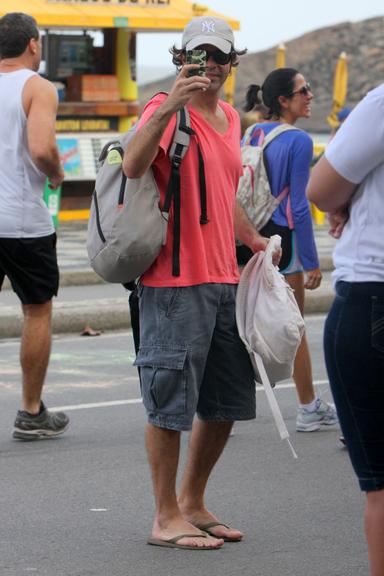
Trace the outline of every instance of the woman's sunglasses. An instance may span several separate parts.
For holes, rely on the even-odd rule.
[[[305,96],[306,96],[310,93],[312,94],[311,84],[307,83],[304,85],[299,89],[291,93],[290,96],[294,96],[295,94],[299,94]]]
[[[225,53],[218,49],[214,50],[206,50],[206,59],[212,58],[216,64],[223,65],[224,65],[228,64],[231,60],[232,56],[232,51],[228,54]]]

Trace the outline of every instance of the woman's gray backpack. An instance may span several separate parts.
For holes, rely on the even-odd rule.
[[[237,197],[244,209],[249,219],[257,230],[261,230],[265,226],[280,203],[289,193],[289,187],[286,187],[276,198],[272,194],[267,172],[265,165],[264,152],[267,146],[278,136],[282,133],[289,130],[298,130],[298,128],[288,124],[281,124],[269,132],[265,137],[262,129],[258,128],[254,125],[250,126],[245,133],[241,150],[243,170],[243,174],[239,181],[237,193]],[[252,144],[252,140],[256,138],[258,135],[259,139],[256,145]]]
[[[180,195],[180,186],[179,167],[190,143],[190,136],[193,132],[190,127],[190,120],[188,110],[184,108],[177,113],[176,127],[169,153],[171,168],[171,176],[164,205],[159,207],[160,195],[151,167],[139,178],[127,178],[123,172],[122,165],[125,147],[135,132],[134,128],[129,131],[119,140],[112,140],[104,146],[99,158],[101,166],[97,175],[91,204],[87,238],[87,247],[90,263],[95,272],[105,280],[110,282],[127,284],[133,281],[145,272],[155,260],[166,241],[170,206],[174,196]],[[174,268],[177,272],[178,252],[175,256]]]

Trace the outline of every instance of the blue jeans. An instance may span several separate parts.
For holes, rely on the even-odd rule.
[[[324,336],[324,347],[326,364],[332,392],[351,461],[362,490],[367,491],[384,489],[384,282],[350,283],[341,281],[336,284],[336,297],[326,321]]]

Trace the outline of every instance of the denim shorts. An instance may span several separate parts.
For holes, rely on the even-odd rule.
[[[195,414],[204,421],[224,421],[247,420],[255,417],[255,389],[254,374],[249,356],[238,334],[235,317],[236,286],[228,284],[203,284],[198,286],[158,288],[139,286],[140,321],[140,347],[135,363],[140,369],[141,391],[149,422],[156,426],[180,431],[191,429]]]
[[[384,282],[350,283],[341,281],[336,284],[336,297],[326,321],[324,336],[325,357],[330,383],[342,429],[352,464],[359,481],[362,491],[371,491],[384,489]]]

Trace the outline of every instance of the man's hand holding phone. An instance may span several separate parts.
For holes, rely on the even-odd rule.
[[[211,80],[205,76],[206,62],[206,50],[191,50],[186,53],[183,67],[177,76],[174,84],[168,95],[166,108],[171,107],[175,112],[186,104],[196,93],[207,90],[210,86]]]

